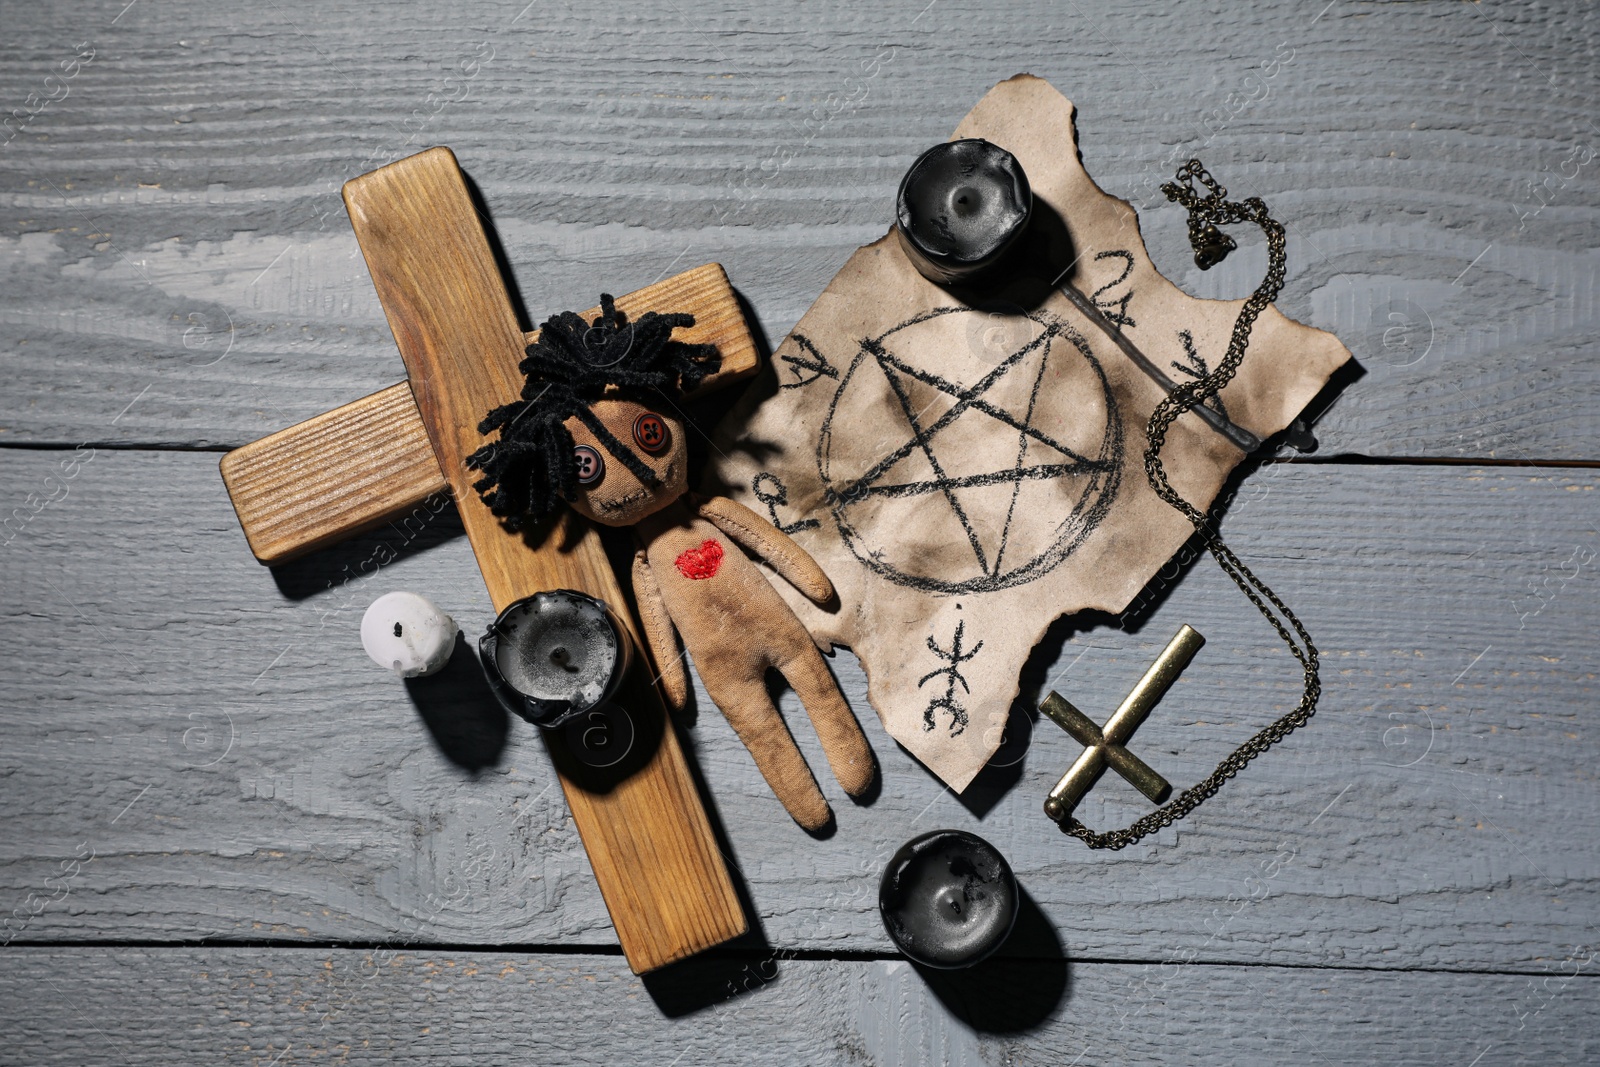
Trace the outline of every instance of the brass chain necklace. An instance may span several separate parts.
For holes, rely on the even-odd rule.
[[[1298,706],[1252,737],[1219,763],[1210,775],[1162,807],[1122,829],[1098,834],[1070,816],[1062,829],[1094,849],[1122,849],[1188,815],[1260,755],[1311,718],[1320,695],[1319,656],[1308,632],[1289,608],[1227,546],[1207,515],[1182,498],[1170,485],[1160,454],[1169,428],[1183,413],[1217,395],[1236,373],[1244,357],[1254,323],[1262,311],[1277,297],[1284,283],[1286,264],[1285,232],[1258,197],[1236,202],[1227,200],[1227,191],[1209,175],[1198,159],[1191,159],[1162,190],[1168,199],[1187,208],[1189,237],[1199,266],[1205,270],[1220,260],[1235,245],[1218,227],[1243,222],[1259,225],[1267,240],[1269,260],[1266,276],[1239,311],[1226,356],[1213,372],[1174,388],[1153,411],[1148,424],[1144,467],[1151,486],[1161,499],[1188,518],[1202,542],[1236,585],[1270,623],[1304,670],[1304,690]]]

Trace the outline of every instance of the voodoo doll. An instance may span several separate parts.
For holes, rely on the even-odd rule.
[[[474,485],[490,508],[515,529],[533,524],[567,504],[586,518],[613,527],[632,526],[639,548],[633,562],[633,583],[645,636],[669,704],[676,710],[688,699],[689,679],[677,641],[680,634],[712,698],[746,745],[776,796],[800,825],[813,831],[826,825],[830,809],[766,689],[765,672],[776,668],[794,688],[812,720],[834,774],[849,795],[861,795],[871,782],[875,764],[865,737],[808,632],[742,549],[760,557],[807,597],[820,604],[834,599],[832,583],[804,549],[748,508],[724,497],[699,499],[687,492],[687,446],[672,396],[694,388],[721,363],[715,347],[671,340],[672,330],[695,323],[691,315],[647,313],[628,323],[605,294],[600,317],[591,324],[569,311],[546,321],[519,368],[527,376],[521,400],[496,408],[480,423],[480,433],[500,435],[466,461],[485,476]]]

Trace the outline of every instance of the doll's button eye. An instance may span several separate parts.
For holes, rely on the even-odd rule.
[[[599,452],[592,447],[585,445],[577,445],[574,450],[579,484],[588,485],[599,481],[604,476],[604,462]]]
[[[664,449],[668,442],[668,431],[664,420],[656,414],[645,412],[638,416],[633,425],[633,436],[638,446],[647,452],[656,453]]]

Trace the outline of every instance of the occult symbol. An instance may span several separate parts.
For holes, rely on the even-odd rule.
[[[959,620],[949,649],[941,648],[931,634],[927,639],[927,648],[947,666],[935,669],[922,677],[918,683],[918,689],[934,678],[944,675],[946,682],[945,693],[931,699],[924,713],[924,731],[934,730],[936,710],[944,710],[951,715],[949,730],[951,737],[961,735],[969,721],[967,711],[954,694],[958,683],[965,692],[970,693],[970,687],[960,672],[961,664],[974,658],[985,643],[981,640],[969,651],[963,651],[964,620]]]
[[[1051,692],[1040,708],[1086,748],[1059,787],[1046,800],[1046,813],[1058,820],[1073,810],[1082,797],[1098,781],[1108,764],[1154,802],[1159,803],[1170,794],[1170,786],[1164,778],[1124,747],[1144,718],[1115,713],[1103,730],[1057,693]]]
[[[1084,752],[1050,792],[1043,806],[1047,815],[1058,822],[1067,817],[1110,765],[1154,803],[1163,803],[1172,789],[1165,779],[1124,747],[1164,694],[1204,644],[1204,637],[1185,624],[1108,720],[1103,730],[1056,692],[1051,692],[1039,709],[1086,747]]]
[[[789,506],[787,488],[780,479],[768,472],[760,472],[752,479],[752,492],[757,499],[766,505],[772,525],[785,534],[792,535],[796,532],[819,527],[820,523],[815,519],[808,518],[797,520],[791,523],[784,523],[778,514],[778,506]]]
[[[798,356],[789,354],[780,354],[780,360],[788,365],[796,380],[780,386],[785,389],[794,388],[809,384],[821,377],[836,379],[840,376],[838,370],[832,366],[808,338],[798,333],[793,333],[792,338],[807,355]]]
[[[1221,262],[1237,247],[1236,241],[1230,236],[1223,232],[1213,223],[1207,223],[1202,230],[1199,242],[1195,244],[1194,261],[1200,270],[1207,270]]]
[[[865,340],[840,381],[818,434],[817,463],[826,501],[844,543],[863,565],[896,583],[939,594],[987,592],[1027,583],[1057,567],[1098,526],[1115,498],[1123,465],[1122,421],[1104,372],[1082,337],[1068,323],[1043,313],[1028,314],[1030,337],[1001,361],[981,360],[959,343],[952,345],[945,317],[983,315],[970,307],[937,308]],[[882,451],[862,448],[865,435],[887,424],[896,441]],[[938,355],[941,374],[921,364],[917,356]]]
[[[1093,258],[1097,261],[1113,258],[1125,259],[1125,267],[1118,277],[1097,289],[1091,296],[1093,303],[1102,310],[1106,318],[1120,327],[1130,327],[1138,325],[1127,313],[1128,305],[1134,293],[1131,288],[1119,298],[1101,297],[1126,280],[1131,273],[1134,265],[1134,256],[1127,250],[1112,250],[1099,253]]]
[[[1172,368],[1179,373],[1197,379],[1207,376],[1210,372],[1207,362],[1199,353],[1195,344],[1192,333],[1188,329],[1178,330],[1178,337],[1185,353],[1187,363],[1182,363],[1176,360],[1171,361]],[[1220,393],[1208,399],[1205,404],[1214,409],[1225,418],[1229,417]]]

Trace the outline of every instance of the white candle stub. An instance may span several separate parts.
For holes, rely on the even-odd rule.
[[[399,591],[386,594],[374,601],[362,617],[361,638],[364,649],[376,664],[407,678],[429,675],[441,669],[451,657],[459,629],[454,620],[426,598],[414,593]]]

